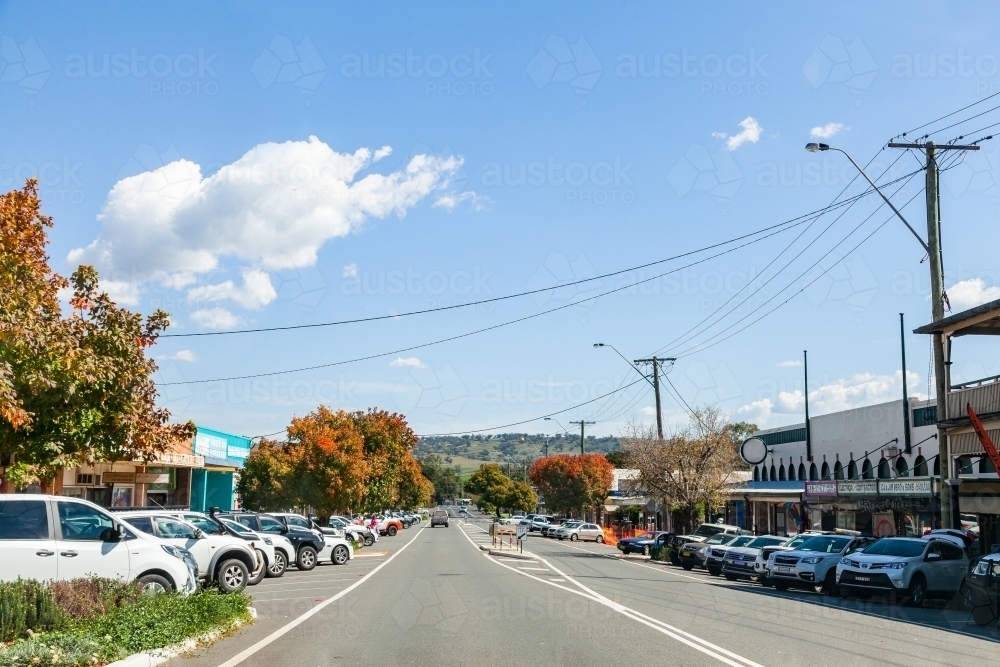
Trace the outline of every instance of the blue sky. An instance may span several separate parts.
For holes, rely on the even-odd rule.
[[[811,409],[820,413],[899,397],[899,312],[905,313],[908,330],[929,320],[927,267],[918,244],[896,220],[853,248],[888,217],[873,198],[711,260],[706,253],[570,288],[558,285],[670,257],[793,219],[862,189],[842,154],[806,154],[802,145],[816,138],[844,148],[887,181],[910,174],[920,157],[880,148],[893,136],[1000,91],[1000,57],[991,4],[721,3],[711,10],[626,2],[524,5],[396,4],[351,7],[314,3],[177,3],[158,7],[105,3],[0,3],[3,73],[0,89],[0,184],[8,190],[37,174],[53,228],[52,265],[68,274],[80,260],[96,263],[113,295],[137,310],[172,312],[175,334],[293,325],[395,314],[552,287],[530,296],[440,313],[289,332],[164,339],[156,348],[163,403],[180,419],[250,436],[274,432],[321,402],[350,409],[376,406],[403,412],[421,435],[483,429],[570,408],[634,381],[631,369],[601,341],[633,359],[656,352],[679,356],[668,376],[688,405],[717,404],[733,415],[768,427],[801,421],[802,350],[809,350]],[[946,283],[956,309],[1000,296],[996,262],[1000,155],[990,142],[941,177]],[[595,419],[594,433],[616,435],[629,417],[651,420],[652,391],[641,381],[613,396],[558,415],[557,420]],[[313,371],[199,384],[176,383],[274,372],[389,352],[517,319],[645,279],[636,287],[457,341]],[[954,379],[1000,374],[1000,355],[986,343],[958,341]],[[906,335],[910,393],[927,394],[928,340]],[[919,173],[894,198],[917,229],[926,233]],[[737,330],[797,293],[793,299],[749,328],[704,349],[691,347],[732,325]],[[932,138],[942,141],[1000,120],[995,111]],[[707,317],[737,310],[686,343],[671,343]],[[664,413],[670,423],[683,421],[683,407],[664,395]],[[503,430],[556,432],[555,422],[539,421]],[[997,105],[991,100],[953,118],[959,120]]]

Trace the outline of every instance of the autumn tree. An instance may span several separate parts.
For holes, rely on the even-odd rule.
[[[276,511],[285,509],[298,504],[292,478],[292,461],[282,443],[263,439],[254,448],[245,462],[237,481],[236,489],[241,501],[241,505],[253,511]]]
[[[699,505],[707,510],[721,508],[725,501],[725,491],[739,480],[733,474],[739,467],[738,455],[728,420],[718,408],[707,407],[694,410],[688,426],[661,440],[650,426],[635,421],[626,427],[621,440],[630,467],[639,471],[633,483],[640,490],[663,499],[666,504],[680,507],[684,530],[690,530],[697,518]]]
[[[415,466],[419,471],[419,465],[413,456],[412,451],[418,440],[402,415],[381,410],[372,409],[351,413],[351,418],[363,438],[365,459],[369,467],[368,485],[363,508],[368,511],[379,511],[389,508],[404,506],[399,491],[403,486],[414,481],[412,477]]]
[[[322,405],[306,416],[293,418],[287,430],[288,443],[286,448],[291,464],[291,485],[299,506],[310,506],[325,515],[360,506],[365,501],[371,472],[369,463],[365,456],[363,436],[357,428],[351,413],[334,411]]]
[[[50,478],[60,469],[92,460],[150,460],[175,440],[193,437],[194,424],[169,425],[170,413],[156,406],[157,393],[152,377],[158,367],[145,353],[169,324],[168,314],[158,310],[146,318],[117,306],[100,288],[97,272],[91,266],[80,266],[68,281],[51,270],[46,253],[47,229],[52,227],[52,218],[42,215],[36,182],[30,179],[23,189],[0,195],[0,461],[14,455],[18,464],[8,469],[7,478],[25,480]],[[58,291],[72,288],[72,313],[64,318]]]
[[[576,455],[561,454],[537,459],[529,470],[529,477],[542,494],[547,509],[558,513],[602,508],[612,483],[614,466],[601,454],[590,454]]]

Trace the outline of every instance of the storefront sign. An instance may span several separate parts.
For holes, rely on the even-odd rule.
[[[170,484],[171,478],[170,473],[148,473],[137,473],[135,479],[136,483],[157,485]]]
[[[805,481],[804,494],[811,497],[836,497],[838,494],[838,486],[836,481]]]
[[[877,480],[859,480],[857,481],[841,481],[837,482],[838,492],[839,496],[854,496],[856,495],[877,496]]]
[[[878,495],[891,496],[930,495],[932,491],[931,479],[896,479],[892,480],[878,480]]]
[[[162,452],[153,457],[154,462],[173,466],[184,467],[203,468],[205,464],[204,456],[170,452]]]
[[[937,511],[937,504],[935,498],[903,497],[895,497],[897,498],[859,499],[853,502],[855,510],[873,512],[899,511],[904,512],[932,512]]]
[[[107,484],[134,484],[136,481],[136,473],[132,472],[104,472],[101,476],[102,483]]]

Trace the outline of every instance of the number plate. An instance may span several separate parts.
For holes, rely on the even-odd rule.
[[[870,582],[871,578],[870,577],[856,576],[855,578],[857,581]]]
[[[691,552],[687,551],[684,551],[681,553],[682,557],[689,557],[691,556]]]
[[[777,566],[776,565],[775,570],[779,572],[791,572],[792,568],[788,566]]]

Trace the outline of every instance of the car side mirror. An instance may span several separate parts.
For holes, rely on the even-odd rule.
[[[206,536],[204,532],[200,529],[196,528],[194,531],[194,538],[197,539],[204,539]]]
[[[926,556],[925,560],[928,561],[934,561],[941,560],[941,555],[938,553],[931,553]]]
[[[118,542],[122,540],[123,534],[119,528],[109,528],[111,527],[103,529],[100,535],[100,539],[105,542]]]

